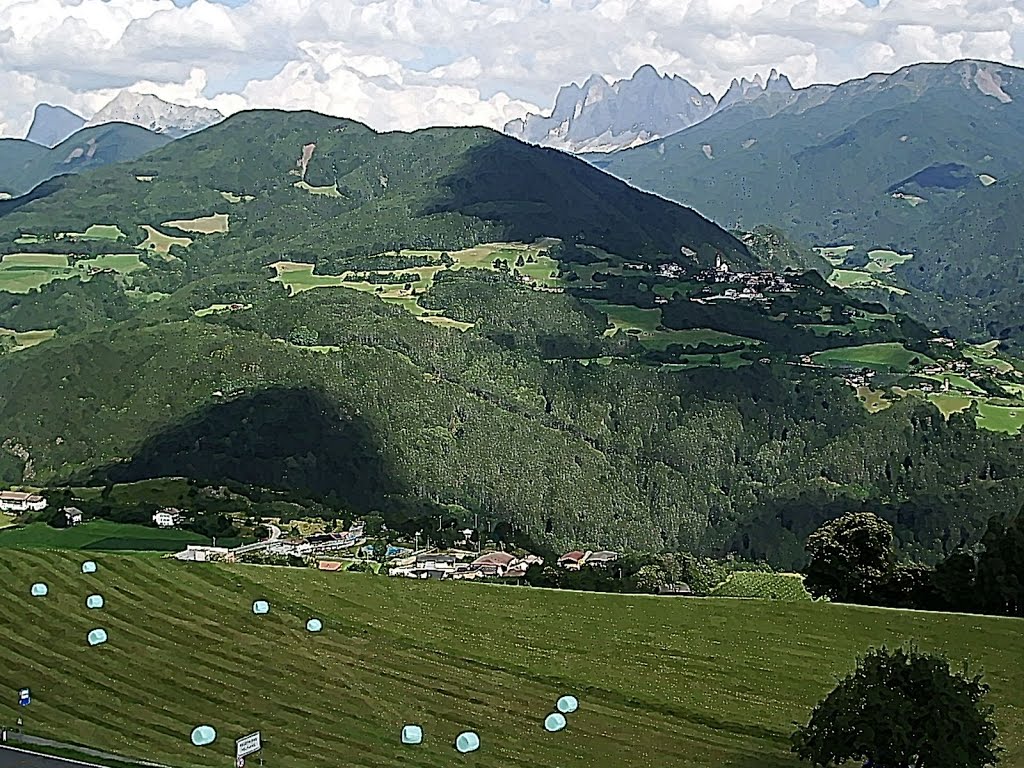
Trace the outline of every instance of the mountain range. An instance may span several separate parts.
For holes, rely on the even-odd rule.
[[[224,116],[215,110],[183,106],[167,102],[149,94],[138,94],[124,91],[87,120],[65,108],[42,104],[37,107],[25,140],[0,139],[0,196],[11,197],[25,194],[41,183],[61,174],[76,173],[110,163],[133,159],[172,140],[206,128],[222,120]]]
[[[170,141],[169,137],[154,133],[138,126],[124,123],[110,123],[91,127],[82,128],[51,148],[27,140],[17,139],[0,139],[0,192],[5,197],[16,197],[27,193],[43,182],[63,174],[74,174],[105,165],[135,158]]]
[[[1024,130],[1024,70],[992,62],[964,60],[945,64],[921,64],[832,86],[817,86],[763,96],[712,115],[703,122],[648,145],[608,155],[589,155],[590,161],[637,186],[689,204],[725,226],[747,228],[771,222],[807,245],[839,248],[845,255],[835,262],[835,279],[866,295],[913,312],[934,327],[965,338],[1002,339],[1015,346],[1024,341],[1024,291],[1021,287],[1024,233],[1019,201],[1024,162],[1019,143]],[[878,272],[869,253],[874,248],[902,253],[898,264]]]
[[[386,520],[476,514],[546,549],[577,546],[740,553],[792,568],[803,562],[805,535],[839,511],[870,507],[894,521],[900,548],[926,560],[976,542],[994,509],[1024,503],[1024,446],[1002,433],[1012,430],[1015,367],[993,350],[933,342],[930,327],[824,282],[825,259],[767,227],[729,233],[689,208],[635,189],[577,158],[478,127],[379,133],[359,123],[311,113],[252,110],[128,161],[51,179],[26,196],[0,203],[0,482],[41,486],[99,485],[170,476],[292,490],[348,511],[381,511]]]
[[[734,79],[720,101],[698,89],[678,75],[660,75],[654,67],[646,65],[639,68],[632,77],[609,83],[602,75],[593,74],[580,86],[571,84],[559,89],[552,112],[548,115],[531,114],[507,123],[503,132],[528,142],[556,148],[575,153],[612,151],[643,144],[697,124],[730,105],[750,100],[767,93],[785,93],[793,91],[788,79],[773,70],[766,82],[758,75],[752,81]]]

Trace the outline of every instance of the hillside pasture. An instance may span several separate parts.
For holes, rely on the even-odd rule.
[[[62,279],[72,279],[80,276],[81,272],[70,266],[67,256],[56,254],[26,253],[5,254],[0,260],[0,290],[12,293],[27,293],[55,280]]]
[[[870,413],[877,413],[891,406],[892,402],[886,399],[884,391],[877,391],[868,386],[859,386],[856,391],[859,400],[863,403],[866,410]]]
[[[32,347],[51,339],[55,336],[57,330],[40,330],[20,332],[10,329],[0,327],[0,336],[4,336],[13,338],[14,344],[13,351]]]
[[[961,395],[948,393],[929,393],[927,398],[939,411],[947,421],[953,414],[962,412],[968,410],[974,402],[973,398]]]
[[[978,408],[978,414],[976,418],[977,426],[986,429],[1011,435],[1019,435],[1024,425],[1024,406],[1001,405],[989,402],[980,402]]]
[[[145,240],[136,247],[143,250],[151,250],[158,253],[169,255],[172,246],[188,247],[193,242],[191,238],[185,237],[178,237],[166,234],[149,225],[140,225],[140,228],[144,230],[147,236]]]
[[[343,197],[337,186],[336,182],[329,186],[314,186],[309,184],[304,180],[293,183],[295,187],[315,196],[321,196],[333,198],[339,198]]]
[[[212,215],[191,219],[164,221],[161,226],[170,227],[182,231],[203,234],[227,233],[229,229],[228,214],[210,214]]]
[[[33,523],[26,526],[6,529],[0,533],[0,549],[55,549],[109,551],[149,551],[172,552],[183,550],[187,544],[209,544],[211,540],[192,532],[175,529],[163,529],[140,525],[116,523],[103,520],[94,520],[73,527],[61,529],[54,528],[44,523]]]
[[[830,349],[814,353],[811,357],[818,363],[829,366],[847,367],[851,366],[898,372],[909,372],[912,368],[935,364],[934,360],[927,355],[906,349],[902,344],[895,342],[884,342]]]
[[[818,247],[814,248],[823,258],[835,267],[842,265],[846,260],[850,252],[857,247],[854,245],[838,245],[840,246]]]
[[[678,345],[695,348],[701,344],[713,346],[733,346],[739,344],[750,346],[757,346],[761,344],[759,340],[706,328],[694,328],[677,330],[657,330],[648,336],[641,336],[640,341],[645,348],[655,350],[664,350],[673,345]]]
[[[870,263],[878,266],[882,272],[888,273],[892,272],[895,267],[907,262],[913,258],[913,254],[909,253],[899,253],[895,251],[884,249],[876,249],[868,252]]]
[[[864,608],[817,602],[609,595],[400,579],[296,569],[185,563],[166,559],[100,555],[96,574],[81,574],[82,554],[10,550],[0,562],[0,618],[5,640],[0,646],[0,683],[7,691],[28,685],[34,696],[27,731],[180,768],[227,765],[234,759],[234,739],[259,728],[267,764],[301,768],[325,765],[440,768],[464,762],[477,768],[526,768],[566,765],[588,768],[681,765],[701,768],[800,768],[789,748],[788,735],[869,647],[913,641],[958,663],[969,657],[985,674],[1008,767],[1024,763],[1024,641],[1019,620]],[[550,735],[541,724],[559,696],[572,693],[581,703],[564,731]],[[481,750],[463,758],[452,748],[456,734],[468,728],[480,734]],[[188,735],[199,723],[212,725],[219,737],[207,747],[193,747]],[[424,742],[415,748],[400,744],[400,728],[409,722],[423,726]],[[13,696],[0,699],[0,722],[23,715]],[[97,625],[106,629],[110,641],[90,649],[85,635]],[[86,611],[85,596],[96,591],[107,598],[103,610]],[[29,584],[45,580],[51,591],[45,599],[30,597]],[[323,632],[304,631],[310,616],[323,621]],[[257,598],[269,602],[269,614],[252,614]]]
[[[231,203],[249,202],[255,199],[254,195],[243,194],[239,194],[228,191],[219,191],[220,195],[226,200]]]

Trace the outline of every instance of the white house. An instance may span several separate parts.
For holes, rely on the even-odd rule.
[[[182,520],[182,516],[180,510],[173,508],[164,508],[153,514],[152,520],[158,527],[165,528],[170,528],[179,524]]]
[[[65,516],[66,522],[69,527],[72,527],[82,523],[83,519],[83,514],[81,510],[75,507],[66,507],[63,509]]]
[[[39,511],[46,508],[47,504],[46,500],[41,496],[29,493],[12,491],[2,491],[0,494],[0,511],[7,512],[13,514],[29,511]]]

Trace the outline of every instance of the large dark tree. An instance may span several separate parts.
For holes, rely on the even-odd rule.
[[[888,522],[869,512],[850,513],[826,523],[808,537],[806,547],[811,559],[806,571],[805,586],[815,598],[825,597],[841,602],[873,602],[892,569],[893,558],[892,551],[893,529]]]
[[[981,676],[953,673],[945,657],[920,653],[916,648],[889,650],[884,647],[859,658],[856,670],[848,676],[815,708],[807,725],[799,728],[792,736],[792,751],[815,766],[833,766],[853,759],[876,768],[982,768],[996,764],[1000,750],[996,743],[996,729],[991,719],[991,708],[983,702],[989,686],[981,682]]]
[[[997,518],[992,519],[982,541],[984,550],[977,560],[976,589],[982,609],[991,613],[1021,616],[1024,612],[1024,514],[1019,513],[1008,520]]]

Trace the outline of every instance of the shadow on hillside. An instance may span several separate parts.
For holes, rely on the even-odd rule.
[[[273,489],[298,491],[318,497],[335,497],[353,510],[366,511],[379,505],[384,498],[404,491],[386,462],[380,445],[368,423],[314,389],[274,388],[202,408],[180,423],[144,441],[128,462],[107,466],[92,472],[89,481],[94,484],[130,482],[157,477],[180,476],[214,484],[228,480]]]
[[[504,240],[529,241],[541,236],[559,237],[568,245],[586,243],[613,253],[652,257],[679,254],[682,243],[707,256],[719,251],[728,255],[730,262],[747,263],[753,259],[745,246],[715,224],[699,216],[693,210],[639,190],[581,160],[554,149],[531,146],[504,136],[497,136],[466,151],[456,172],[438,181],[439,198],[416,215],[425,216],[453,212],[483,220],[501,228]]]
[[[73,174],[63,174],[49,179],[42,182],[28,192],[14,198],[0,201],[0,217],[8,215],[33,202],[50,196],[62,190],[73,177]]]

